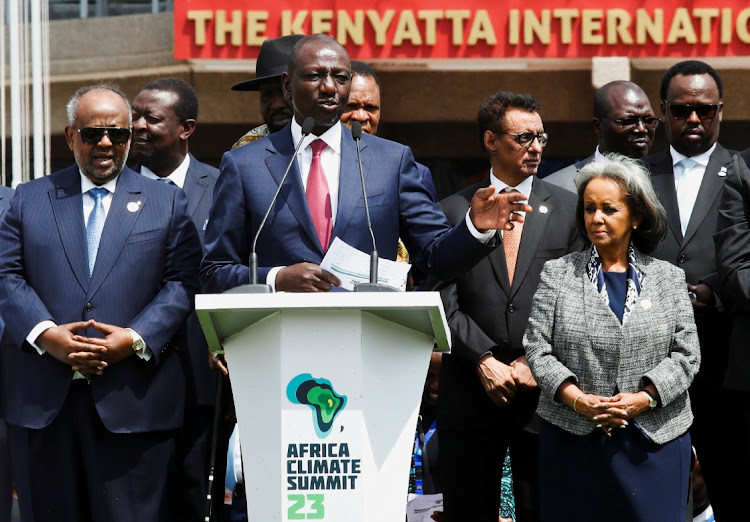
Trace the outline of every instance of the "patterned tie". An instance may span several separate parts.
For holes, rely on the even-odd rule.
[[[688,176],[691,170],[699,165],[697,162],[689,158],[685,158],[676,163],[680,168],[677,178],[677,191],[678,205],[680,216],[681,231],[684,237],[687,229],[697,194],[690,190],[690,186],[688,182]]]
[[[99,187],[90,189],[88,192],[94,200],[94,207],[89,216],[86,232],[87,234],[87,248],[90,276],[93,271],[97,254],[99,244],[106,216],[102,198],[108,193],[107,189]]]
[[[316,232],[324,252],[327,251],[331,237],[332,231],[332,211],[330,194],[326,178],[321,165],[321,153],[327,146],[323,140],[317,139],[310,144],[313,154],[312,162],[310,168],[307,182],[306,193],[306,197]]]
[[[509,280],[511,287],[513,283],[521,238],[523,231],[523,223],[517,222],[513,222],[514,226],[513,230],[505,230],[503,233],[503,245],[505,253],[506,263]],[[503,192],[518,192],[518,190],[512,189],[508,189]]]

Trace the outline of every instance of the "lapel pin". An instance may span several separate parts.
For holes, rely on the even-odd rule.
[[[542,214],[544,214],[548,213],[549,210],[547,206],[543,205],[542,204],[539,208],[539,212]]]
[[[641,305],[644,310],[647,310],[651,308],[652,307],[652,303],[650,299],[646,298],[641,301]]]
[[[719,173],[718,171],[718,175],[721,177],[723,177],[727,176],[727,167],[723,166],[722,168],[721,166]]]
[[[129,202],[126,207],[129,212],[133,213],[138,211],[141,203],[140,201],[136,202]]]

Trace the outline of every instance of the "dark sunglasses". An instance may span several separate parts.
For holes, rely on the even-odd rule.
[[[499,134],[503,134],[510,135],[515,137],[515,141],[520,145],[524,147],[529,148],[535,139],[537,139],[543,149],[548,144],[549,138],[548,134],[545,132],[537,134],[529,132],[521,133],[500,132]]]
[[[122,145],[126,143],[130,136],[131,132],[130,128],[110,127],[87,127],[80,129],[72,125],[73,129],[79,132],[81,138],[84,143],[90,145],[95,145],[99,143],[106,133],[112,145]]]
[[[660,122],[659,118],[655,117],[629,117],[625,118],[617,119],[612,120],[618,125],[626,129],[636,127],[641,124],[646,128],[656,128]]]
[[[664,99],[664,102],[675,119],[688,119],[694,111],[700,120],[708,120],[714,118],[721,104],[705,104],[699,105],[677,104],[671,104]]]

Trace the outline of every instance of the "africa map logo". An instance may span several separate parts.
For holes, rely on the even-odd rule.
[[[289,383],[286,391],[287,397],[292,404],[309,405],[313,412],[315,430],[319,438],[325,438],[330,434],[335,418],[345,407],[347,400],[346,396],[337,394],[334,390],[331,382],[323,378],[314,378],[309,374],[300,374],[292,379]]]

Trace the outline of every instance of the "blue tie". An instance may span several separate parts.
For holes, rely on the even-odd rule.
[[[94,198],[94,207],[89,217],[87,227],[87,249],[90,275],[93,272],[99,244],[106,216],[102,198],[109,192],[104,188],[93,188],[88,191],[89,195]]]

